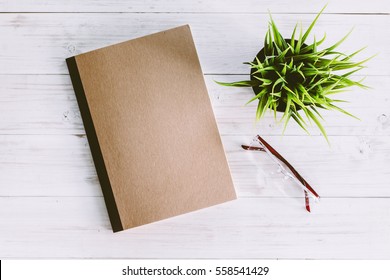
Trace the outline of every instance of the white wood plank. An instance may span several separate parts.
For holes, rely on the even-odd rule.
[[[268,136],[267,140],[272,145],[293,164],[305,179],[312,184],[322,197],[390,197],[390,176],[388,159],[390,155],[390,136],[376,136],[368,137],[340,136],[330,137],[331,147],[326,144],[322,137]],[[87,141],[86,136],[58,135],[1,135],[0,140],[0,196],[102,196]],[[250,144],[253,135],[245,136],[224,136],[223,141],[237,192],[240,197],[302,197],[302,191],[290,181],[283,180],[283,176],[277,172],[277,167],[262,153],[251,152],[242,150],[240,144]]]
[[[386,93],[390,85],[390,78],[382,76],[375,77],[371,76],[364,81],[373,88],[367,91],[357,88],[352,88],[350,92],[339,94],[338,98],[343,99],[349,102],[340,104],[341,107],[355,115],[361,119],[360,121],[337,112],[327,111],[320,110],[325,120],[323,124],[329,136],[330,135],[389,135],[390,112],[389,99]],[[281,135],[283,128],[283,124],[275,120],[272,113],[268,113],[258,122],[254,121],[257,103],[255,102],[245,106],[246,102],[253,97],[253,92],[251,88],[241,88],[223,87],[213,82],[214,80],[225,81],[235,81],[243,79],[248,79],[248,76],[232,76],[218,76],[206,77],[206,81],[221,134],[226,135],[250,134],[275,135]],[[304,136],[305,134],[301,128],[294,122],[290,122],[284,135],[293,135]],[[320,135],[318,128],[313,124],[309,130],[312,135]],[[279,112],[276,117],[280,119],[281,115]]]
[[[326,126],[332,146],[328,146],[316,129],[313,137],[305,136],[292,122],[284,137],[280,137],[281,128],[276,126],[272,117],[268,116],[255,126],[253,122],[254,108],[241,106],[252,96],[250,89],[223,88],[214,83],[213,79],[232,81],[246,76],[248,69],[242,62],[250,60],[261,47],[270,9],[283,34],[289,34],[296,21],[302,20],[306,27],[323,4],[298,0],[292,6],[289,1],[219,0],[120,1],[32,0],[0,1],[0,94],[0,258],[276,258],[390,259],[390,189],[388,185],[390,178],[388,159],[390,155],[390,108],[387,94],[390,84],[390,52],[387,47],[390,36],[390,2],[378,0],[368,2],[347,0],[331,2],[314,31],[319,38],[326,30],[329,44],[334,42],[355,26],[352,36],[341,46],[341,50],[351,51],[365,45],[370,46],[361,57],[379,53],[361,74],[368,75],[366,82],[375,88],[366,92],[355,90],[342,96],[351,102],[343,107],[362,118],[361,122],[333,113],[325,113]],[[112,233],[78,109],[63,59],[72,55],[187,23],[191,25],[215,113],[239,197],[236,201],[116,234]],[[312,206],[313,213],[309,214],[304,211],[301,191],[282,180],[264,154],[241,151],[240,144],[249,142],[251,135],[261,134],[291,162],[322,196],[321,203]],[[246,74],[234,76],[220,74]]]
[[[212,1],[200,0],[189,0],[185,1],[175,0],[162,1],[156,0],[132,1],[114,0],[103,1],[95,0],[86,0],[82,1],[74,0],[22,0],[14,1],[0,0],[0,12],[131,12],[129,13],[143,12],[162,13],[160,12],[201,13],[219,13],[223,12],[232,13],[267,13],[268,9],[275,13],[314,13],[320,10],[325,2],[318,2],[299,0],[295,0],[293,5],[288,0],[280,1],[264,0],[260,1],[254,0],[216,0]],[[327,13],[389,13],[390,9],[389,2],[381,0],[367,1],[339,0],[340,1],[328,1]]]
[[[0,134],[84,134],[83,126],[76,100],[68,75],[0,75]],[[356,88],[351,91],[339,95],[341,99],[345,99],[351,102],[341,105],[347,110],[361,118],[361,122],[337,112],[324,112],[325,126],[329,135],[390,135],[390,101],[386,90],[390,87],[390,76],[368,76],[365,82],[374,88],[366,91]],[[280,135],[284,126],[275,122],[273,115],[269,114],[255,125],[255,103],[245,106],[246,102],[253,96],[250,88],[230,88],[217,85],[213,80],[231,81],[249,78],[246,76],[206,76],[205,78],[220,131],[224,135],[247,135],[260,133],[264,135]],[[304,132],[292,120],[285,134],[305,136]],[[315,126],[311,129],[312,135],[319,135],[319,130]]]
[[[252,60],[256,53],[262,48],[264,35],[267,27],[268,15],[262,14],[194,14],[172,13],[104,14],[0,14],[0,36],[7,39],[0,44],[0,74],[68,74],[64,59],[70,56],[180,25],[190,24],[203,69],[205,74],[245,74],[249,72],[247,66],[241,62]],[[355,25],[355,30],[346,42],[339,49],[346,52],[352,52],[366,45],[370,46],[359,58],[364,58],[379,52],[379,56],[368,63],[369,68],[362,70],[362,74],[377,75],[390,75],[389,65],[390,59],[390,50],[386,47],[390,36],[390,16],[384,15],[369,17],[365,15],[328,15],[321,17],[314,31],[320,38],[326,31],[328,40],[324,47],[333,43],[340,39]],[[306,28],[313,19],[315,15],[287,14],[274,16],[282,33],[287,37],[291,34],[294,24],[301,20]]]
[[[386,259],[390,257],[390,211],[389,199],[325,199],[309,214],[293,199],[274,198],[258,199],[240,199],[235,201],[115,234],[111,231],[104,203],[102,198],[75,198],[0,198],[0,258],[206,258],[282,258],[361,259]]]

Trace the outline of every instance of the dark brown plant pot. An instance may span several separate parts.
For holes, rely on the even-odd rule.
[[[286,106],[286,102],[285,98],[287,97],[282,96],[276,109],[279,112],[285,112]],[[255,58],[254,57],[253,63],[256,63],[256,57],[261,62],[265,60],[264,48],[262,48],[258,53]],[[258,82],[257,78],[256,80],[253,74],[256,70],[257,69],[251,68],[250,77],[251,81],[254,82]],[[260,88],[258,87],[252,87],[253,90],[255,95],[259,94],[260,90]],[[289,43],[292,41],[289,39],[285,39],[286,42]],[[302,47],[306,47],[308,45],[304,44],[303,43]],[[302,109],[298,107],[297,110],[298,110]],[[295,40],[295,43],[297,43],[297,40]],[[276,79],[279,77],[275,77]]]

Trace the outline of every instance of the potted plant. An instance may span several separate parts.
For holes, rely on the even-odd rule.
[[[267,110],[273,111],[276,119],[277,112],[283,113],[280,120],[284,122],[284,131],[290,119],[294,119],[308,134],[307,123],[303,116],[315,123],[328,142],[325,130],[321,123],[322,117],[318,109],[335,110],[355,118],[357,118],[334,104],[344,101],[333,98],[334,94],[339,93],[352,86],[368,88],[359,81],[352,80],[351,75],[363,68],[363,64],[371,58],[353,63],[352,58],[365,48],[363,48],[351,54],[342,53],[337,50],[339,46],[348,36],[350,32],[333,46],[319,50],[320,45],[325,41],[326,35],[319,42],[315,38],[311,44],[307,43],[308,36],[326,6],[318,14],[304,34],[301,27],[298,33],[298,23],[295,27],[290,38],[284,38],[280,33],[271,15],[264,42],[264,46],[258,53],[252,62],[247,62],[250,66],[250,80],[239,81],[230,83],[224,82],[216,82],[221,85],[240,87],[252,87],[255,96],[249,100],[247,104],[256,100],[258,101],[256,116],[257,120],[261,118]]]

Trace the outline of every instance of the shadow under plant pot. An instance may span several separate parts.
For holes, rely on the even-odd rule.
[[[259,83],[258,78],[268,79],[272,81],[276,81],[280,78],[276,72],[277,71],[267,72],[265,76],[263,76],[260,74],[254,74],[258,70],[252,67],[250,74],[250,79],[253,84]],[[297,73],[292,73],[285,77],[287,83],[291,85],[300,83],[301,85],[305,79]],[[287,97],[284,91],[282,91],[279,101],[278,105],[275,109],[279,112],[285,112],[286,108]],[[254,64],[257,64],[257,58],[260,62],[264,62],[266,58],[264,48],[262,48],[257,54],[253,61]],[[261,89],[260,87],[253,85],[252,88],[256,96],[260,93]],[[291,39],[285,39],[286,43],[291,44]],[[303,43],[302,48],[308,47],[307,45]],[[281,72],[283,67],[281,66],[278,72]],[[294,40],[295,44],[297,44],[298,40]],[[295,109],[299,110],[302,108],[298,107]],[[276,68],[276,62],[274,66]]]

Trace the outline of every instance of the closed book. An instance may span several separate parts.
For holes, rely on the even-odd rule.
[[[89,144],[111,223],[114,232],[146,224],[235,199],[236,195],[199,61],[189,25],[175,28],[92,51],[72,57],[66,60],[83,121]]]

